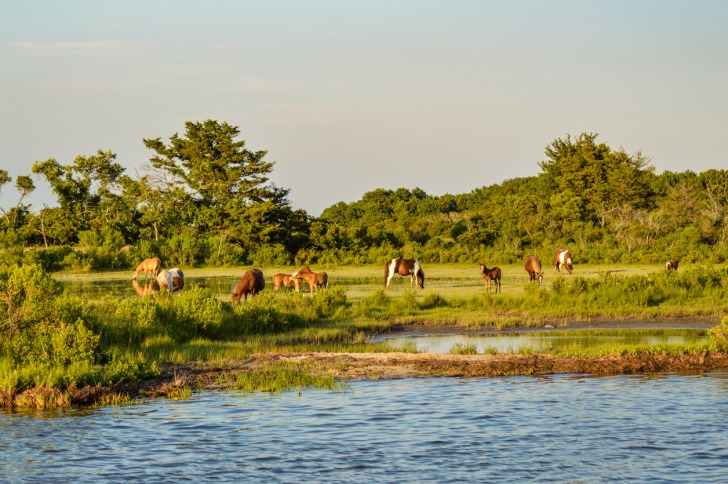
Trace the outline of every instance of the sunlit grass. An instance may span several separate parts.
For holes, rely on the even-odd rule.
[[[374,335],[398,331],[413,326],[460,328],[464,331],[540,328],[547,324],[563,328],[575,321],[588,321],[592,318],[645,319],[662,316],[720,316],[728,309],[728,275],[723,268],[686,268],[675,274],[649,266],[578,267],[571,277],[548,272],[543,288],[529,282],[521,265],[503,266],[503,293],[486,293],[477,265],[426,265],[426,290],[411,290],[408,277],[397,277],[389,290],[383,289],[383,267],[316,267],[329,272],[330,288],[317,294],[285,292],[275,293],[269,289],[248,302],[230,303],[225,281],[215,290],[190,284],[181,295],[158,294],[144,298],[115,294],[117,286],[127,288],[129,273],[67,275],[55,275],[67,282],[67,292],[99,284],[106,292],[83,296],[85,317],[90,331],[99,335],[99,353],[81,363],[37,364],[31,361],[20,366],[0,359],[0,391],[10,394],[36,386],[55,388],[138,380],[158,376],[161,363],[179,364],[214,363],[221,365],[261,353],[419,351],[405,344],[397,348],[370,341]],[[604,355],[696,353],[719,350],[715,343],[689,342],[676,345],[660,341],[611,341],[614,335],[595,334],[593,344],[557,342],[553,332],[542,348],[511,348],[508,353],[595,357]],[[231,279],[244,271],[240,268],[189,270],[189,277],[215,277]],[[173,398],[188,398],[189,392],[181,382],[168,388]],[[478,349],[464,343],[451,348],[453,354],[476,354]],[[269,279],[275,272],[291,272],[292,268],[270,268],[263,271]],[[286,374],[286,369],[262,375]],[[493,354],[495,350],[487,348],[485,354]],[[123,286],[114,285],[119,278]]]
[[[346,384],[342,382],[337,382],[333,376],[317,373],[312,369],[311,365],[306,363],[278,362],[266,364],[256,370],[240,374],[232,385],[226,385],[227,387],[249,392],[258,391],[274,393],[295,389],[315,388],[333,390],[338,390],[346,388]]]

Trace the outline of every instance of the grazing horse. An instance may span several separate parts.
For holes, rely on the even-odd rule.
[[[142,297],[149,295],[155,292],[159,291],[160,287],[156,279],[153,279],[145,282],[142,287],[137,280],[133,278],[132,283],[134,289],[139,296]]]
[[[480,266],[480,271],[483,276],[487,292],[490,292],[491,281],[495,282],[496,289],[496,293],[500,292],[501,282],[501,269],[497,267],[487,268],[485,264],[481,263]]]
[[[144,272],[144,277],[146,281],[148,272],[152,274],[152,278],[156,278],[161,271],[162,267],[161,260],[157,257],[145,259],[143,262],[139,264],[133,272],[132,280],[136,280],[139,273]]]
[[[402,276],[410,276],[411,280],[411,288],[415,288],[415,279],[417,283],[417,287],[424,289],[424,272],[418,260],[416,259],[393,259],[385,262],[384,277],[384,284],[386,289],[389,289],[390,282],[394,275],[398,274]]]
[[[157,276],[157,282],[161,288],[170,292],[181,292],[184,286],[184,273],[178,268],[175,268],[167,270],[162,270]]]
[[[539,286],[542,286],[543,275],[541,263],[538,257],[534,255],[529,255],[526,259],[524,265],[525,270],[529,273],[529,281],[533,281],[538,280]]]
[[[300,281],[298,279],[294,279],[288,274],[280,273],[273,276],[273,288],[276,293],[283,287],[294,288],[298,293]]]
[[[237,284],[232,293],[232,301],[239,301],[242,295],[246,301],[249,293],[253,298],[261,291],[264,289],[265,285],[264,277],[262,271],[258,269],[251,269],[246,271],[241,279]]]
[[[678,260],[676,259],[671,259],[667,261],[666,266],[666,270],[672,270],[677,271],[678,269]]]
[[[560,249],[556,251],[554,265],[555,263],[555,271],[561,272],[561,267],[565,264],[568,274],[572,274],[573,266],[570,252],[565,249]]]
[[[328,289],[328,276],[326,272],[312,272],[308,266],[306,267],[295,272],[291,276],[292,279],[297,280],[305,280],[309,285],[311,293],[321,288]]]

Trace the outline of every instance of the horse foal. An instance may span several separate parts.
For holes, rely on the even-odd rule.
[[[501,269],[497,267],[487,268],[485,264],[481,263],[480,266],[480,271],[483,276],[487,292],[490,292],[491,282],[494,282],[495,284],[496,293],[500,292],[501,286]]]

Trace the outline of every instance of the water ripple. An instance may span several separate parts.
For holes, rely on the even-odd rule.
[[[671,374],[606,377],[576,376],[520,377],[496,379],[413,379],[357,382],[353,392],[304,391],[275,395],[205,392],[181,402],[158,400],[131,407],[0,415],[0,481],[17,482],[37,481],[114,482],[139,479],[148,482],[195,481],[299,482],[306,479],[318,482],[364,481],[381,482],[469,482],[475,481],[604,482],[611,481],[722,482],[728,457],[728,374],[717,372],[700,376]]]

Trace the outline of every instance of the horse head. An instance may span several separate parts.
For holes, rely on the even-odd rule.
[[[416,278],[417,283],[417,287],[424,289],[424,272],[420,264],[416,259],[414,262],[414,270]]]

